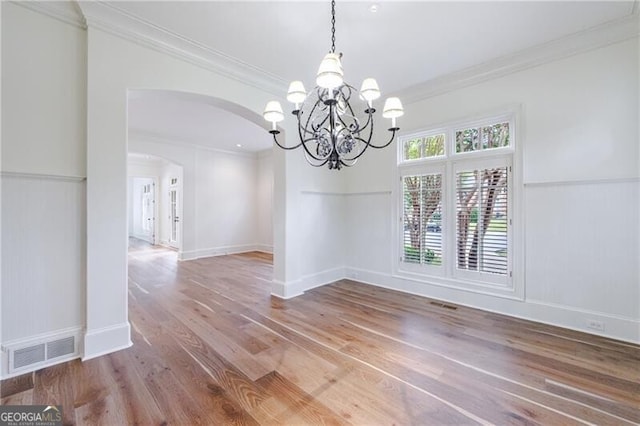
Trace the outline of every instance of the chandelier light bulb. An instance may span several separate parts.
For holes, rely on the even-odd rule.
[[[340,86],[344,83],[343,76],[343,70],[339,54],[333,53],[327,53],[321,63],[318,70],[316,82],[318,86],[327,89],[332,89]]]
[[[263,116],[266,121],[271,122],[273,126],[273,130],[276,130],[276,123],[284,120],[284,116],[282,108],[278,101],[269,101],[267,104],[263,113]]]
[[[377,83],[374,78],[366,78],[363,82],[361,87],[360,92],[361,97],[371,105],[372,101],[379,98],[381,94]]]
[[[401,102],[399,98],[395,97],[391,97],[386,99],[383,110],[383,114],[382,114],[384,118],[391,118],[392,122],[392,128],[396,128],[396,118],[401,116],[405,113]]]
[[[289,87],[287,96],[287,100],[295,104],[295,109],[298,110],[300,105],[304,102],[307,94],[303,84],[301,81],[292,81]]]

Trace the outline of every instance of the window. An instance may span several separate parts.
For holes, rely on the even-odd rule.
[[[403,246],[405,262],[417,264],[441,265],[442,253],[441,226],[442,208],[441,204],[442,194],[442,174],[426,174],[422,175],[407,176],[403,177],[403,197],[404,201],[403,222]]]
[[[509,122],[505,123],[499,123],[481,127],[475,127],[462,129],[455,132],[456,148],[456,153],[469,152],[505,147],[509,147]]]
[[[489,288],[507,291],[512,290],[513,226],[513,157],[515,152],[513,119],[508,115],[476,122],[451,125],[441,130],[425,132],[401,139],[398,168],[400,177],[399,230],[400,255],[397,270],[400,274],[406,273],[445,285],[468,288]]]
[[[403,160],[413,160],[443,156],[445,152],[445,134],[441,133],[432,135],[415,137],[404,142],[403,149]]]

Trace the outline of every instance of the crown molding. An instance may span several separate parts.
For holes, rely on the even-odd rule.
[[[11,3],[29,10],[39,13],[84,30],[87,26],[85,19],[78,5],[75,1],[11,1]]]
[[[452,73],[444,75],[428,81],[396,92],[395,96],[401,97],[404,102],[408,104],[504,76],[595,49],[636,37],[640,34],[640,22],[636,0],[632,13],[626,16],[568,36],[542,44],[474,66]]]
[[[184,61],[275,95],[280,95],[287,90],[286,82],[280,78],[250,64],[241,61],[198,42],[147,21],[129,13],[109,3],[93,1],[82,1],[80,6],[89,28],[95,28],[143,46],[174,57]]]
[[[248,63],[244,62],[126,12],[112,4],[99,1],[86,1],[78,2],[72,1],[11,1],[12,4],[46,15],[82,29],[89,27],[95,28],[140,45],[171,56],[259,89],[276,96],[280,96],[287,91],[287,82],[280,78]],[[571,35],[455,72],[394,92],[407,104],[528,69],[550,62],[639,36],[640,30],[640,0],[634,0],[629,15]]]

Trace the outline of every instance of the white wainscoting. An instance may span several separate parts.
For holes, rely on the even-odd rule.
[[[413,280],[392,275],[393,235],[391,231],[394,197],[381,194],[347,196],[347,234],[344,243],[347,248],[346,276],[351,279],[374,285],[460,304],[490,311],[638,343],[640,338],[640,180],[636,178],[622,179],[560,182],[528,183],[523,188],[525,200],[525,237],[523,242],[525,251],[525,300],[514,300],[442,286],[433,285],[428,279]],[[602,322],[603,330],[588,328],[591,322]]]
[[[31,339],[37,336],[54,334],[63,330],[85,328],[86,250],[86,196],[85,179],[80,177],[54,176],[3,172],[1,176],[2,198],[2,344]],[[1,375],[5,377],[7,370],[6,352],[3,347]]]

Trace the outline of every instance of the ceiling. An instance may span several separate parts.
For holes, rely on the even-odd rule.
[[[235,152],[257,152],[272,147],[272,137],[264,128],[243,117],[244,112],[227,105],[221,105],[220,101],[206,96],[175,92],[155,90],[130,90],[128,96],[128,124],[130,133],[139,136],[216,149]]]
[[[338,1],[336,7],[336,51],[342,52],[346,81],[358,88],[363,78],[375,76],[383,93],[398,92],[455,72],[550,42],[629,15],[634,11],[634,1],[474,1],[470,2],[448,1],[376,1],[377,12],[371,12],[372,1]],[[110,5],[142,20],[245,64],[254,71],[277,78],[284,83],[294,79],[301,79],[309,90],[313,86],[318,65],[330,46],[330,3],[326,1],[249,2],[241,1],[185,1],[139,2],[115,1]],[[271,147],[269,135],[259,126],[196,99],[173,98],[164,94],[158,99],[147,93],[130,104],[130,124],[140,130],[222,149],[256,151]]]

